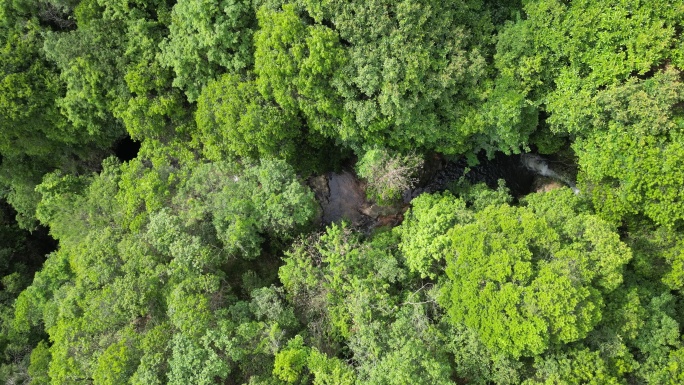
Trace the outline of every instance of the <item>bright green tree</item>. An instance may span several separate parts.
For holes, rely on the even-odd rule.
[[[294,4],[285,4],[280,11],[262,7],[257,14],[260,28],[255,35],[255,63],[256,85],[266,100],[273,100],[287,113],[296,115],[299,110],[303,113],[312,132],[317,132],[331,138],[337,138],[342,121],[348,118],[342,107],[342,100],[332,85],[339,74],[339,68],[346,62],[346,53],[342,47],[337,32],[326,26],[305,21],[302,10]]]
[[[539,354],[549,347],[582,339],[599,323],[604,302],[603,294],[613,290],[622,282],[622,267],[631,257],[630,251],[619,239],[611,225],[590,214],[577,214],[572,209],[572,192],[567,190],[531,197],[527,207],[490,206],[476,213],[473,222],[455,226],[451,232],[452,248],[446,255],[447,277],[441,300],[453,322],[462,322],[478,331],[482,340],[488,347],[498,349],[515,357]],[[549,211],[550,205],[566,206],[563,210]]]
[[[413,200],[411,210],[406,213],[404,223],[396,230],[400,233],[402,241],[398,246],[406,260],[406,265],[413,271],[418,272],[423,277],[436,278],[443,271],[439,266],[444,260],[451,247],[452,239],[447,232],[457,224],[469,222],[472,218],[472,213],[466,209],[466,203],[447,192],[443,194],[423,194]]]
[[[612,220],[620,220],[626,215],[645,214],[660,224],[672,225],[681,219],[681,192],[678,186],[682,178],[677,168],[681,146],[681,86],[678,73],[682,65],[682,51],[677,32],[681,27],[682,2],[656,1],[646,3],[611,1],[574,1],[542,0],[525,2],[526,17],[506,26],[499,35],[495,64],[499,72],[491,100],[495,108],[507,108],[506,113],[497,113],[507,126],[529,118],[530,109],[543,111],[544,118],[531,140],[544,152],[553,152],[572,141],[572,148],[576,153],[584,189],[590,194],[603,217]],[[520,107],[508,108],[509,100],[521,99]]]

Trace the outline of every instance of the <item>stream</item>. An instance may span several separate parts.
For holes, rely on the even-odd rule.
[[[356,177],[353,171],[347,170],[337,173],[332,172],[309,179],[308,183],[314,192],[321,207],[321,214],[317,221],[322,226],[345,220],[357,227],[370,229],[381,226],[400,224],[403,219],[403,214],[408,208],[412,199],[423,193],[432,193],[446,190],[452,183],[463,177],[472,184],[485,182],[490,188],[497,189],[499,179],[503,179],[512,196],[517,199],[534,191],[542,191],[567,185],[574,189],[574,175],[565,171],[552,171],[560,167],[554,165],[554,161],[535,154],[511,155],[496,153],[492,160],[483,155],[478,157],[479,165],[468,167],[467,161],[463,158],[455,161],[449,161],[438,155],[433,156],[426,160],[416,187],[404,193],[404,202],[391,206],[380,206],[366,199],[364,183]]]

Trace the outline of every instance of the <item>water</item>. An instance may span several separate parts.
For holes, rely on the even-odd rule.
[[[428,175],[422,186],[412,193],[412,198],[423,192],[434,192],[446,190],[450,184],[458,180],[462,177],[471,184],[486,183],[488,187],[494,189],[498,187],[498,180],[503,179],[511,194],[515,199],[528,194],[532,191],[532,187],[536,174],[522,164],[520,155],[506,155],[502,153],[496,153],[492,159],[488,159],[482,154],[478,157],[479,165],[469,167],[466,159],[462,158],[456,161],[449,161],[437,158],[438,165],[432,166],[434,175]]]
[[[570,177],[564,177],[565,173],[557,173],[547,159],[536,155],[525,154],[521,155],[507,155],[498,153],[490,160],[482,154],[478,157],[479,165],[469,167],[464,158],[454,161],[449,161],[438,155],[429,158],[426,162],[416,187],[404,194],[404,201],[389,207],[376,205],[366,199],[364,185],[350,170],[339,173],[330,173],[310,179],[309,184],[314,191],[323,211],[319,222],[324,225],[345,220],[356,226],[371,228],[380,225],[397,225],[403,218],[403,213],[409,206],[412,199],[423,193],[432,193],[448,189],[449,185],[463,178],[471,184],[484,183],[492,189],[499,187],[499,180],[503,180],[513,197],[517,199],[532,192],[535,181],[539,175],[556,179],[575,188]]]
[[[573,173],[566,170],[562,170],[562,167],[558,167],[558,161],[553,169],[552,167],[552,163],[548,160],[536,154],[521,154],[521,163],[529,170],[541,176],[550,178],[563,183],[570,187],[574,192],[575,194],[579,194],[579,190],[575,185]]]

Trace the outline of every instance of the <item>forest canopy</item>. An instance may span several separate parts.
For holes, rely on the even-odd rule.
[[[344,0],[0,0],[0,383],[29,385],[346,384],[684,384],[684,0]]]

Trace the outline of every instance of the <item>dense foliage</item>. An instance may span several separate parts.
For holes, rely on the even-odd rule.
[[[401,0],[0,0],[0,381],[9,384],[252,384],[684,384],[684,0]],[[510,155],[531,152],[572,163],[572,177],[557,178],[565,187],[513,197],[502,183],[497,190],[457,178],[438,189],[422,189],[435,172],[435,159],[473,163],[497,152]],[[377,218],[370,224],[341,221],[323,224],[322,207],[330,197],[312,188],[323,174],[342,168],[356,171]],[[133,143],[135,156],[123,156],[122,146]]]

